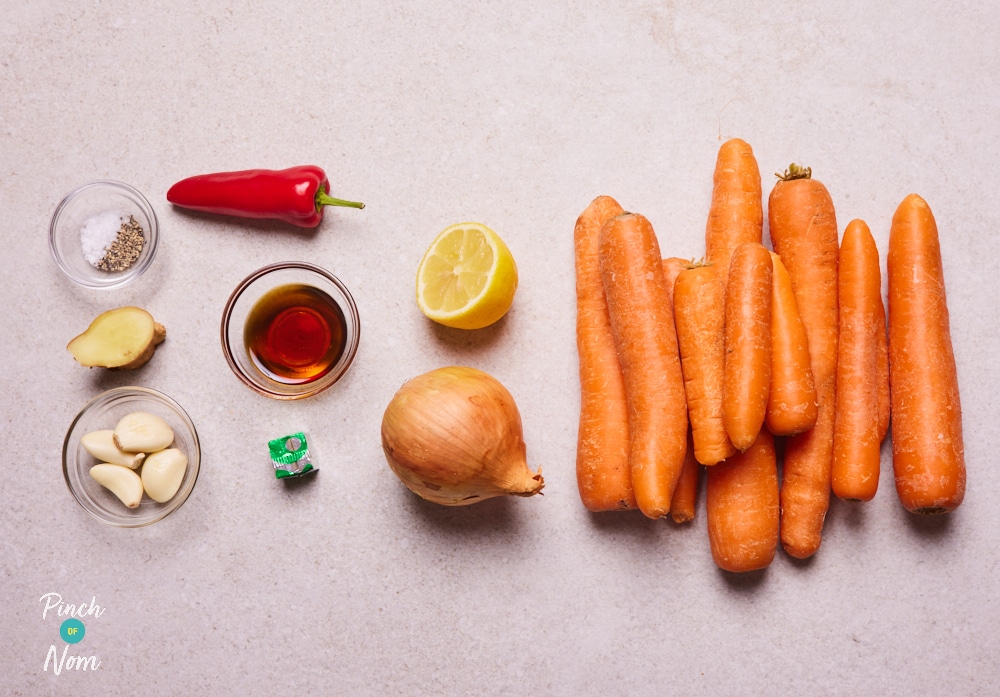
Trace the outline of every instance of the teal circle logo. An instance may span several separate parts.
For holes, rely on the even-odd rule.
[[[64,621],[60,627],[60,635],[63,640],[70,644],[75,644],[79,642],[84,638],[85,628],[82,622],[79,619],[71,618]]]

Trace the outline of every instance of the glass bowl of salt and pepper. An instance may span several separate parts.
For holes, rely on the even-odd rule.
[[[98,289],[120,288],[141,276],[153,261],[158,244],[158,227],[154,210],[145,197],[132,186],[118,181],[100,180],[76,188],[59,203],[51,220],[49,235],[49,245],[54,259],[64,274],[74,282],[84,287]]]

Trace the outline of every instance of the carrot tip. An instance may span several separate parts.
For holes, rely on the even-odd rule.
[[[912,509],[911,512],[918,515],[931,516],[939,515],[950,512],[952,508],[941,506],[937,506],[933,507],[927,507]]]
[[[775,176],[782,181],[789,181],[797,179],[810,179],[812,174],[811,167],[802,167],[792,162],[784,173],[775,173]]]

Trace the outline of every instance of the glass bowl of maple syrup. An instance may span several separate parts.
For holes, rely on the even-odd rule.
[[[282,262],[263,267],[252,273],[236,287],[226,304],[222,320],[221,335],[224,354],[230,367],[238,378],[256,392],[272,399],[291,400],[313,396],[331,387],[345,374],[355,357],[359,341],[360,323],[357,307],[347,287],[335,276],[321,267],[304,262]]]

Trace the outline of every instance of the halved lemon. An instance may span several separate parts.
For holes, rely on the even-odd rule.
[[[423,313],[432,320],[446,326],[463,329],[477,329],[492,325],[511,308],[518,281],[517,267],[509,249],[497,233],[481,223],[466,222],[449,226],[437,236],[425,253],[418,268],[416,293],[417,303]]]

